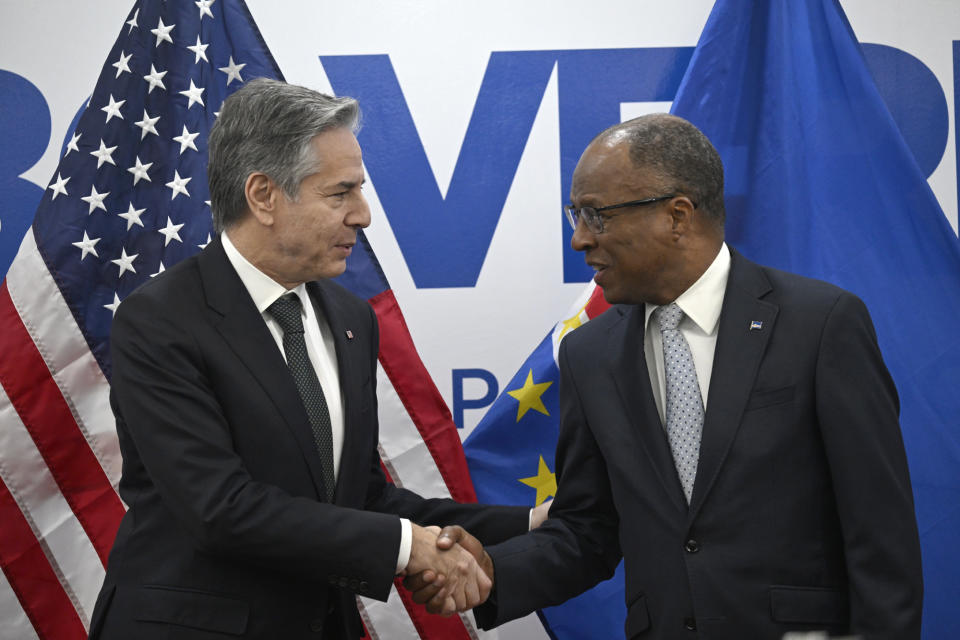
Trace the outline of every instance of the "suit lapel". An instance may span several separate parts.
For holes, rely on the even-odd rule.
[[[644,306],[616,307],[610,312],[619,313],[623,316],[621,321],[610,329],[607,358],[612,364],[612,377],[630,427],[636,431],[649,461],[672,503],[681,511],[686,511],[686,503],[667,440],[655,403],[644,351]]]
[[[708,495],[739,428],[743,412],[753,388],[757,373],[778,313],[778,306],[760,299],[772,289],[769,281],[758,265],[747,260],[731,249],[732,263],[721,313],[700,451],[700,456],[688,519],[691,523]],[[760,323],[760,328],[753,328],[755,320]]]
[[[199,268],[207,303],[219,318],[214,323],[217,330],[262,387],[300,447],[319,496],[325,495],[321,464],[305,409],[287,365],[265,323],[236,272],[226,256],[218,237],[199,256]]]
[[[358,435],[351,425],[360,425],[360,415],[362,386],[359,379],[358,369],[355,361],[358,356],[356,350],[359,346],[358,340],[348,338],[348,330],[352,336],[358,332],[358,327],[351,327],[347,324],[349,320],[345,311],[330,292],[328,283],[321,281],[308,283],[307,288],[316,308],[324,317],[332,333],[335,345],[340,387],[343,400],[344,435],[337,485],[334,496],[334,503],[342,502],[345,487],[351,486],[351,480],[345,476],[356,470],[366,471],[366,464],[355,464],[359,460],[366,462],[366,458],[362,454]]]

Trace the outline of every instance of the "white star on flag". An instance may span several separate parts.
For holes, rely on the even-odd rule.
[[[165,91],[165,86],[161,79],[166,75],[167,71],[157,71],[152,63],[150,74],[144,76],[144,78],[150,85],[148,92],[149,95],[154,88],[158,86]]]
[[[59,194],[68,195],[68,193],[65,187],[66,183],[70,180],[70,177],[62,178],[59,172],[58,172],[56,180],[47,187],[53,191],[53,193],[50,200],[55,200]]]
[[[178,194],[182,193],[189,197],[189,193],[186,188],[186,184],[193,178],[191,177],[181,178],[177,170],[175,170],[175,175],[173,180],[165,185],[172,190],[171,200],[175,199]]]
[[[107,162],[115,166],[115,162],[112,158],[112,153],[116,150],[117,146],[110,147],[106,147],[102,139],[101,138],[99,150],[90,152],[90,155],[97,157],[98,161],[97,166],[98,170],[105,162]]]
[[[192,133],[188,131],[186,125],[184,125],[182,134],[173,138],[173,140],[180,143],[180,155],[188,148],[198,152],[198,150],[194,142],[195,139],[200,133]]]
[[[205,106],[201,97],[204,88],[195,86],[192,78],[190,81],[190,88],[184,91],[178,92],[189,99],[188,109],[192,107],[194,103],[198,103],[202,106]]]
[[[114,299],[111,304],[103,305],[106,309],[110,310],[113,315],[115,315],[117,309],[121,301],[116,293],[114,293]]]
[[[209,45],[201,43],[200,37],[198,34],[196,44],[191,46],[185,47],[189,50],[193,51],[195,54],[195,64],[199,63],[200,59],[209,62],[205,52]]]
[[[160,116],[152,117],[152,119],[144,108],[143,120],[138,121],[134,124],[142,129],[141,139],[142,141],[149,132],[155,135],[159,135],[155,125],[160,120]]]
[[[173,43],[170,33],[175,26],[175,23],[168,26],[164,24],[161,16],[157,28],[151,30],[151,33],[155,35],[157,39],[155,46],[158,48],[162,41]]]
[[[135,209],[134,205],[130,201],[127,212],[118,214],[119,217],[127,220],[127,232],[131,229],[134,224],[144,227],[144,225],[140,218],[146,209]]]
[[[197,245],[201,250],[205,249],[208,244],[209,244],[211,240],[211,236],[209,232],[207,235],[206,241],[204,243]]]
[[[67,145],[67,149],[63,157],[66,157],[71,151],[75,151],[80,152],[77,144],[81,136],[80,132],[77,132],[71,136],[71,139]]]
[[[122,253],[119,258],[111,261],[111,263],[116,264],[119,268],[119,273],[118,277],[122,277],[125,272],[128,271],[135,274],[137,272],[132,265],[134,260],[138,258],[139,254],[133,254],[128,256],[125,251],[125,248],[122,248]]]
[[[150,275],[151,278],[155,277],[161,273],[165,270],[165,268],[162,261],[160,261],[158,271]]]
[[[133,28],[136,27],[138,28],[138,24],[137,20],[139,12],[139,8],[137,8],[131,20],[127,21],[125,24],[129,25],[128,34],[131,33]]]
[[[168,216],[167,225],[163,228],[158,230],[165,238],[164,246],[167,246],[172,239],[174,239],[182,243],[182,239],[180,237],[178,232],[184,225],[183,223],[179,224],[173,224],[172,219]]]
[[[110,192],[98,193],[95,186],[91,185],[91,192],[89,196],[82,197],[81,200],[89,204],[88,216],[96,209],[101,209],[106,211],[106,207],[103,203],[104,199],[109,195]]]
[[[115,101],[111,93],[109,97],[109,104],[100,109],[107,114],[106,118],[106,122],[109,122],[112,117],[117,117],[122,120],[124,119],[120,112],[120,108],[127,100]]]
[[[240,72],[242,68],[246,66],[246,63],[236,64],[230,55],[228,66],[219,68],[219,70],[227,75],[227,86],[235,79],[242,83],[243,81]]]
[[[72,245],[80,249],[82,253],[80,260],[82,261],[88,254],[92,254],[96,257],[100,257],[95,249],[95,245],[99,242],[100,238],[89,238],[87,232],[83,231],[83,238],[81,241],[72,243]]]
[[[200,17],[201,23],[204,15],[214,18],[214,17],[210,9],[211,6],[215,0],[197,0],[195,3],[200,11]]]
[[[136,185],[140,179],[144,179],[151,183],[152,181],[148,174],[148,169],[154,164],[152,163],[142,164],[138,156],[135,159],[135,166],[128,168],[128,172],[132,173],[134,177],[134,181],[133,184]]]
[[[124,72],[131,72],[128,64],[133,54],[124,55],[124,51],[121,51],[119,59],[111,65],[117,69],[115,78],[119,78],[120,75]]]

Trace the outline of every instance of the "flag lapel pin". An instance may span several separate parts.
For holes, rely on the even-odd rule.
[[[752,331],[757,330],[761,330],[762,328],[762,321],[756,320],[752,320],[750,323],[749,330]]]
[[[345,332],[346,336],[348,340],[352,340],[354,337],[353,332],[350,330],[348,328]]]

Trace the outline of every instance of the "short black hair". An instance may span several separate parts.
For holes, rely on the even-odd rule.
[[[725,218],[723,187],[723,168],[720,156],[708,138],[693,124],[682,118],[665,113],[647,114],[613,126],[598,135],[597,140],[619,133],[629,146],[629,154],[635,166],[652,171],[664,183],[662,187],[688,196],[695,202],[698,208],[722,225]]]

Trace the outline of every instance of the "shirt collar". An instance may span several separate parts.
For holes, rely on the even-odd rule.
[[[731,259],[728,246],[723,243],[716,257],[706,271],[686,290],[675,301],[682,311],[707,335],[714,335],[718,324],[730,269]],[[649,322],[650,316],[658,306],[647,303],[645,307],[645,327]]]
[[[288,292],[292,292],[300,298],[301,308],[305,310],[303,303],[306,298],[305,284],[302,283],[293,289],[288,290],[260,270],[246,259],[232,243],[226,232],[221,232],[221,241],[227,257],[234,268],[251,297],[257,309],[261,314],[266,312],[267,308],[280,297]]]

